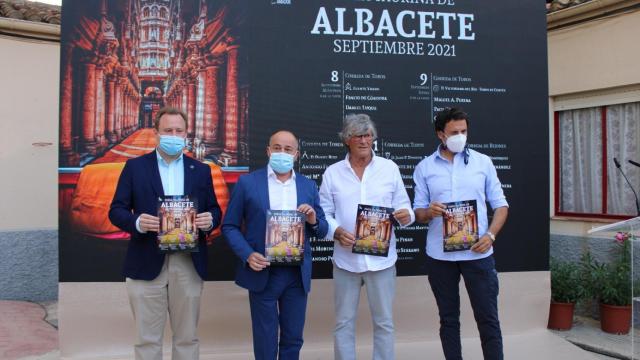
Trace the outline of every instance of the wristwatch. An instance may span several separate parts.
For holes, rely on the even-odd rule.
[[[493,232],[488,231],[487,230],[486,235],[488,235],[492,241],[492,243],[495,242],[496,238],[495,234],[491,233]]]

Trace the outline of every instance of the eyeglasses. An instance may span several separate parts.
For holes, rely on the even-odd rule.
[[[357,135],[353,135],[349,136],[352,138],[359,139],[369,140],[373,138],[373,135],[369,133],[365,134]]]

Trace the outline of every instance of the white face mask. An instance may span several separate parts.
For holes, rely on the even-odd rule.
[[[458,153],[463,151],[466,144],[467,136],[464,134],[458,134],[447,138],[446,141],[446,146],[448,150],[454,153]]]

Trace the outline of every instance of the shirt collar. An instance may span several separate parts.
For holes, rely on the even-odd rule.
[[[446,158],[442,156],[441,152],[442,144],[439,144],[435,152],[436,159],[437,158],[439,158],[444,161],[448,162],[450,161]],[[454,159],[461,158],[463,158],[463,153],[465,151],[469,151],[468,150],[466,147],[465,150],[463,150],[463,152],[456,153],[454,155]]]
[[[350,161],[349,162],[350,157],[350,153],[348,151],[345,157],[345,163],[346,167],[351,169],[352,167]],[[372,166],[376,160],[376,155],[372,148],[371,152],[372,154],[372,159],[366,167]]]
[[[270,165],[269,163],[267,166],[268,177],[270,177],[276,179],[277,179],[277,175]],[[292,177],[286,181],[291,180],[295,180],[296,178],[296,173],[293,169],[292,172]]]
[[[156,154],[157,160],[159,165],[169,166],[170,164],[165,161],[162,157],[159,152],[160,151],[156,149]],[[180,163],[183,159],[184,154],[185,153],[181,152],[179,157],[172,161],[174,162],[171,163]]]

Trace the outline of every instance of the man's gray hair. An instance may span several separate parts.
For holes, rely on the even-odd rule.
[[[338,134],[341,139],[344,143],[347,143],[349,139],[353,136],[363,135],[371,132],[374,140],[377,139],[377,131],[374,123],[367,114],[349,114],[344,118],[342,131]]]

